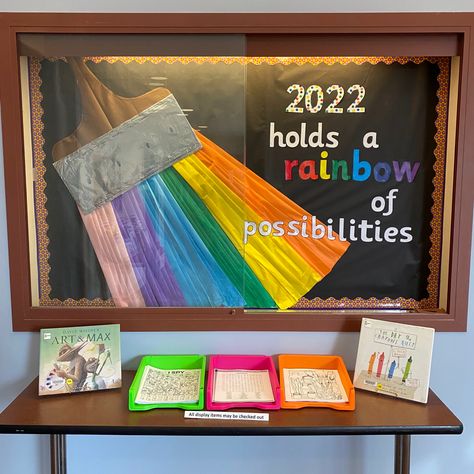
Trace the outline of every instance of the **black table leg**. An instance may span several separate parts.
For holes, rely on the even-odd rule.
[[[66,435],[62,434],[54,434],[50,436],[50,442],[51,464],[51,474],[66,474],[67,470],[66,451]]]
[[[410,474],[410,446],[411,436],[407,434],[401,434],[399,435],[395,435],[395,463],[394,474]]]

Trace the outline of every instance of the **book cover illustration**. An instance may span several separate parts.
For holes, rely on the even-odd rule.
[[[117,324],[105,325],[44,329],[40,331],[39,395],[49,395],[90,391],[117,388],[121,386],[120,326]]]
[[[403,324],[363,318],[361,328],[354,378],[354,386],[357,388],[377,392],[423,403],[427,403],[434,333],[434,329]]]

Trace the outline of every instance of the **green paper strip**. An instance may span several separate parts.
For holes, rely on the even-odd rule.
[[[195,192],[179,174],[175,169],[169,168],[159,174],[188,219],[216,261],[229,279],[246,301],[246,307],[263,308],[276,308],[275,302],[263,286],[204,204]]]

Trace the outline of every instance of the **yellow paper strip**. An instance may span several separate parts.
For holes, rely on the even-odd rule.
[[[244,246],[244,220],[258,222],[262,219],[234,193],[208,168],[194,154],[175,164],[175,168],[201,198],[263,285],[281,309],[285,309],[293,305],[321,279],[321,275],[314,270],[294,249],[289,243],[280,237],[268,236],[262,236],[257,233],[249,238],[248,242]]]

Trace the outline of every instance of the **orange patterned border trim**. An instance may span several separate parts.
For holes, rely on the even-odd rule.
[[[417,64],[427,61],[434,63],[444,60],[449,62],[449,58],[435,57],[388,56],[386,57],[370,56],[330,57],[243,57],[229,56],[223,57],[201,56],[197,57],[161,56],[142,56],[138,57],[130,56],[86,56],[82,59],[98,63],[104,61],[112,64],[117,62],[121,62],[127,64],[134,62],[141,64],[148,62],[155,64],[162,62],[170,64],[178,62],[185,64],[191,63],[200,64],[214,64],[218,63],[231,64],[236,63],[244,65],[249,64],[271,64],[269,65],[280,64],[286,65],[295,64],[310,64],[314,65],[321,64],[342,64],[340,65],[355,64],[360,65],[365,63],[374,64],[382,62],[386,64],[398,63],[403,64],[410,62]],[[57,60],[66,60],[66,58],[55,57],[47,58],[52,61]]]

